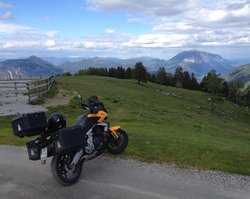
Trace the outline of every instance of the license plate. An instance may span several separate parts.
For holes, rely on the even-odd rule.
[[[41,159],[46,159],[47,157],[47,148],[42,148],[41,153]]]

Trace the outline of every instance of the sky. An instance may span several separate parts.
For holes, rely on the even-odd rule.
[[[250,58],[250,0],[142,0],[23,0],[0,0],[0,59],[26,57],[33,55],[44,57],[96,57],[94,56],[126,58],[146,56],[168,59],[182,51],[194,49],[219,54],[228,59],[237,59]]]

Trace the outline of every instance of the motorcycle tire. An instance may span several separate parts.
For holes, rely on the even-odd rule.
[[[67,153],[60,153],[55,155],[52,160],[51,165],[52,174],[55,179],[61,184],[65,186],[68,186],[76,183],[80,177],[81,175],[83,162],[79,162],[72,168],[69,166],[74,157],[75,153],[76,152],[71,152]]]
[[[107,147],[108,151],[112,154],[118,154],[123,152],[126,148],[128,144],[128,136],[126,132],[122,129],[120,129],[116,131],[117,135],[118,135],[118,139],[116,139],[112,137],[109,141]]]

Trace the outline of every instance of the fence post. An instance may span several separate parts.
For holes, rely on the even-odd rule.
[[[46,79],[46,89],[48,92],[49,88],[49,79]]]
[[[38,85],[38,82],[35,82],[35,84],[37,92],[37,96],[41,97],[40,96]]]
[[[30,97],[30,92],[29,83],[27,83],[28,96],[30,98],[28,99],[30,103],[31,100]]]
[[[18,94],[17,91],[17,84],[18,83],[14,82],[15,87],[16,97],[16,99]]]

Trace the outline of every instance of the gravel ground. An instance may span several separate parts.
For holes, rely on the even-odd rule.
[[[46,111],[47,109],[39,105],[32,105],[28,104],[28,97],[23,95],[20,95],[19,93],[18,97],[9,96],[9,97],[4,96],[0,96],[0,116],[11,115],[15,115],[21,113],[33,112],[40,111]]]
[[[179,168],[173,165],[163,164],[151,164],[129,159],[122,159],[112,156],[99,157],[84,164],[82,175],[78,183],[69,187],[64,187],[57,183],[53,178],[50,169],[50,158],[46,165],[41,165],[39,161],[29,161],[27,155],[26,149],[22,147],[4,146],[0,146],[0,193],[1,199],[10,198],[34,198],[38,199],[45,198],[59,198],[66,199],[70,198],[101,199],[137,199],[196,199],[250,199],[250,176],[245,176],[214,171],[199,171],[195,169],[189,169]]]

